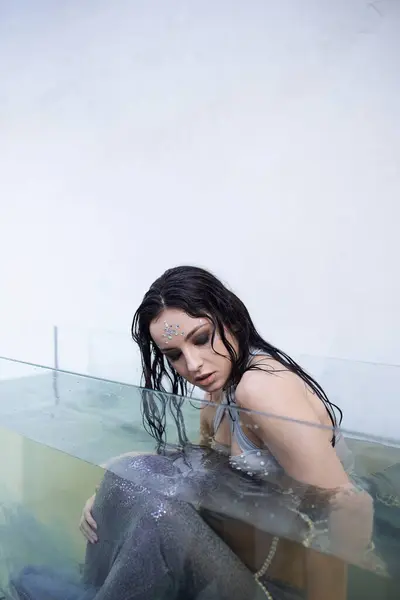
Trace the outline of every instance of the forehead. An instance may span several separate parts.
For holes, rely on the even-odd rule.
[[[180,341],[179,338],[183,339],[182,334],[186,335],[188,333],[200,324],[200,318],[191,316],[179,309],[166,309],[161,312],[159,316],[150,323],[150,334],[154,341],[159,345],[168,341],[173,337],[176,342]]]

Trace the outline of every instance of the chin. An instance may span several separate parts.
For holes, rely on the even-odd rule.
[[[223,386],[220,381],[214,381],[213,384],[208,387],[206,391],[209,393],[214,393],[219,392],[223,390]]]
[[[206,387],[208,388],[204,388],[204,392],[205,391],[208,393],[215,393],[219,391],[221,389],[220,386],[214,384],[211,386]]]

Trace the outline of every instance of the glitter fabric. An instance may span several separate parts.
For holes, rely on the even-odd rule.
[[[329,498],[313,489],[290,482],[283,474],[281,481],[263,481],[231,469],[228,458],[213,451],[190,446],[185,452],[173,452],[167,456],[145,455],[120,459],[106,473],[96,497],[92,513],[98,525],[99,543],[88,545],[82,579],[43,567],[26,567],[13,579],[14,593],[11,597],[21,600],[257,600],[271,597],[275,600],[300,600],[302,592],[268,579],[268,572],[263,575],[261,582],[269,595],[257,583],[252,574],[212,529],[212,520],[237,519],[278,536],[295,540],[304,545],[330,552],[329,537],[326,532]],[[393,482],[400,480],[400,472],[395,468],[390,481],[386,476],[369,478],[368,485],[375,499],[377,541],[383,554],[398,556],[398,538],[395,527],[390,537],[386,531],[393,519]]]
[[[97,495],[92,513],[98,525],[99,542],[94,545],[88,544],[83,577],[81,585],[43,567],[25,569],[12,581],[19,600],[222,600],[265,599],[265,593],[257,584],[253,575],[218,536],[200,515],[198,510],[221,512],[221,503],[226,506],[233,486],[242,480],[244,493],[246,481],[230,469],[228,461],[214,452],[193,449],[185,455],[178,453],[167,456],[148,455],[124,458],[113,465],[113,470],[106,473]],[[300,598],[293,595],[293,590],[274,584],[274,600]],[[227,485],[221,487],[221,480]],[[249,482],[254,489],[254,481]]]
[[[264,598],[257,588],[252,575],[222,541],[206,524],[190,502],[179,500],[182,476],[178,477],[179,468],[170,458],[158,456],[144,456],[122,460],[113,473],[107,473],[93,509],[93,514],[98,523],[99,544],[88,546],[84,578],[86,583],[101,588],[95,600],[116,598],[153,599],[222,599]]]

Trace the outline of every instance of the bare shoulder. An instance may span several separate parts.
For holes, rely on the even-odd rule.
[[[267,391],[295,391],[303,394],[307,391],[305,383],[298,375],[274,359],[267,356],[255,356],[251,363],[254,368],[245,372],[237,387],[237,393],[241,396],[259,392],[263,393]]]
[[[252,363],[256,367],[245,372],[236,389],[236,400],[239,405],[248,409],[301,419],[313,422],[319,422],[320,420],[313,403],[308,396],[313,395],[302,378],[277,361],[267,356],[257,356]],[[319,398],[316,404],[320,404]]]

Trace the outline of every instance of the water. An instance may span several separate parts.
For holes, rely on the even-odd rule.
[[[97,466],[32,441],[16,433],[0,430],[0,456],[9,456],[10,460],[2,461],[0,468],[1,484],[0,575],[1,588],[6,589],[10,573],[30,564],[67,568],[78,571],[85,558],[85,544],[77,526],[83,504],[103,478],[104,470]],[[391,580],[352,566],[349,576],[349,599],[379,598],[385,600],[398,597],[400,589]],[[382,459],[382,448],[375,453]],[[10,562],[4,563],[5,556]]]
[[[54,401],[52,374],[42,369],[39,374],[19,380],[0,383],[1,421],[6,427],[0,428],[0,453],[3,458],[0,464],[0,588],[13,599],[17,597],[8,587],[9,577],[29,565],[55,569],[70,581],[79,581],[85,560],[85,544],[77,526],[84,503],[102,480],[105,472],[100,463],[111,456],[130,451],[148,453],[154,450],[153,440],[143,430],[139,406],[138,388],[60,373],[58,401]],[[400,528],[399,504],[400,490],[400,450],[393,444],[361,436],[350,435],[346,437],[354,456],[356,477],[377,485],[384,502],[379,501],[378,562],[363,568],[349,565],[348,600],[376,598],[388,600],[400,597],[400,586],[394,577],[396,564],[400,564],[400,545],[393,542]],[[253,508],[250,515],[247,504],[235,501],[240,497],[255,499],[267,496],[254,487],[254,482],[241,478],[233,480],[229,495],[215,487],[203,497],[205,516],[213,527],[210,514],[226,515],[226,521],[218,534],[228,537],[230,524],[239,522],[246,527],[254,520],[261,530],[281,535],[280,548],[285,535],[296,542],[287,548],[302,550],[303,532],[289,526],[282,511],[286,501],[268,495],[267,510]],[[182,406],[187,435],[191,442],[197,442],[199,409],[197,402],[187,399]],[[149,488],[158,493],[170,486],[182,497],[189,492],[188,501],[194,501],[187,487],[178,487],[176,475],[167,480],[152,480]],[[167,413],[166,420],[170,444],[176,443],[178,438],[171,413]],[[273,510],[277,515],[275,523],[268,519]],[[125,518],[122,508],[117,516],[120,521]],[[215,461],[216,472],[221,466]],[[392,567],[385,573],[388,562]],[[214,469],[212,461],[207,468]]]
[[[78,529],[78,522],[84,504],[101,480],[104,470],[97,466],[28,439],[14,432],[0,429],[0,452],[2,457],[7,456],[7,460],[2,460],[0,467],[0,585],[2,589],[7,588],[9,575],[29,564],[56,566],[70,566],[72,570],[84,561],[85,547],[84,540]]]

